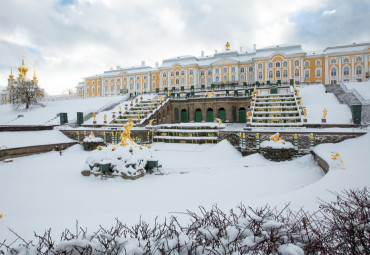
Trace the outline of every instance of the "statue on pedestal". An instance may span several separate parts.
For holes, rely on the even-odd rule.
[[[130,131],[133,127],[134,124],[133,123],[131,118],[129,118],[128,123],[124,126],[124,130],[121,135],[120,138],[121,142],[120,144],[121,146],[125,146],[129,144],[128,143],[127,139],[129,139],[131,141],[131,145],[133,145],[133,141],[131,137],[130,136]]]

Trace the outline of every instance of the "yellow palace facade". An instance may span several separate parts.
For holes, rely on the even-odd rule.
[[[231,50],[228,42],[224,51],[219,52],[215,51],[214,55],[205,56],[203,51],[199,57],[188,55],[163,60],[162,64],[154,67],[146,66],[144,61],[141,66],[112,69],[101,74],[84,78],[84,82],[78,83],[77,92],[78,97],[88,97],[111,96],[126,93],[157,92],[155,91],[201,89],[210,88],[211,84],[215,85],[222,84],[232,84],[237,85],[262,83],[289,83],[293,81],[297,83],[312,83],[335,84],[348,81],[364,81],[370,78],[370,43],[356,43],[345,45],[327,47],[321,52],[303,52],[301,45],[278,45],[259,49],[255,47],[252,52],[239,51]]]

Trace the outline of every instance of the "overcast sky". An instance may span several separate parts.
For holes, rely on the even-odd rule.
[[[304,51],[321,50],[328,46],[355,42],[370,41],[370,0],[362,0],[214,0],[90,0],[0,0],[0,86],[6,86],[10,68],[16,69],[20,64],[23,55],[32,75],[35,67],[40,84],[49,94],[61,94],[69,88],[74,88],[83,77],[101,73],[113,66],[138,66],[143,61],[152,66],[164,59],[181,55],[191,55],[200,56],[201,49],[208,55],[213,54],[215,49],[224,51],[224,46],[227,41],[232,45],[230,49],[252,51],[254,43],[258,48],[279,44],[301,44]]]

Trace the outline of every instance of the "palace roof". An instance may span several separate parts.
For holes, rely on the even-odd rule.
[[[325,48],[323,52],[326,54],[346,53],[357,52],[368,50],[370,50],[370,42],[365,42],[361,43],[355,43],[347,45],[332,46]]]

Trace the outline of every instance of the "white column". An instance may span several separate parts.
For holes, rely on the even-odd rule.
[[[352,66],[351,74],[352,78],[352,81],[355,80],[355,57],[352,56],[351,58]]]
[[[338,81],[339,83],[342,79],[342,67],[341,62],[342,60],[339,56],[338,60],[339,64],[338,65]]]
[[[301,82],[304,82],[304,62],[302,57],[300,63],[301,61],[301,67],[300,78]]]

